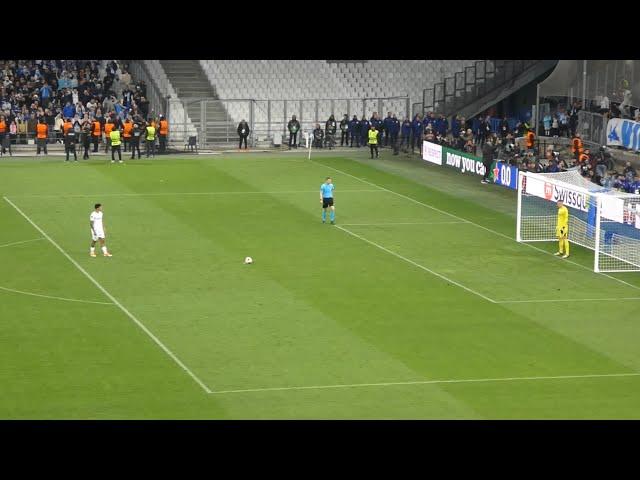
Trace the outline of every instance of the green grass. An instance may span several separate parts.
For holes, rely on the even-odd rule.
[[[515,192],[492,185],[480,185],[479,178],[384,153],[372,163],[363,152],[317,154],[310,163],[302,153],[195,156],[132,161],[122,167],[98,160],[65,166],[60,158],[1,159],[0,193],[9,199],[137,319],[213,393],[208,393],[118,306],[65,301],[51,297],[110,303],[109,299],[46,238],[0,248],[0,287],[47,296],[37,297],[0,289],[0,418],[126,419],[141,418],[217,419],[294,418],[640,418],[640,376],[607,376],[640,372],[640,329],[637,325],[640,300],[583,301],[579,299],[640,297],[640,275],[633,272],[607,277],[590,271],[593,252],[572,246],[572,264],[499,235],[515,236]],[[4,199],[0,203],[0,245],[34,239],[42,235]],[[88,257],[88,217],[95,202],[103,202],[111,258]],[[330,174],[336,185],[337,227],[321,224],[318,186]],[[483,297],[499,301],[573,299],[564,303],[492,303]],[[267,390],[277,388],[386,383],[355,387]],[[555,244],[535,244],[547,252],[555,251]],[[248,254],[255,260],[252,266],[242,264]],[[392,384],[436,380],[456,382]]]

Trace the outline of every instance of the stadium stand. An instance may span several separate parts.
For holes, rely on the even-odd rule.
[[[201,64],[211,83],[215,88],[220,98],[238,98],[295,100],[322,99],[355,99],[406,96],[413,98],[422,98],[422,92],[426,85],[430,85],[455,72],[473,64],[474,60],[456,60],[452,61],[434,60],[373,60],[357,63],[339,63],[322,60],[282,60],[266,61],[254,60],[241,62],[230,60],[202,60]],[[232,106],[229,112],[234,121],[243,114]],[[318,116],[323,119],[332,112],[322,111]],[[345,112],[333,112],[340,114]]]
[[[60,126],[64,118],[70,118],[74,128],[80,130],[83,123],[97,118],[103,124],[108,116],[121,122],[128,115],[143,120],[157,113],[149,110],[149,103],[146,98],[147,86],[144,81],[135,81],[126,67],[115,61],[96,60],[0,60],[0,104],[4,118],[9,127],[9,139],[13,145],[25,145],[33,143],[38,118],[44,118],[49,128],[49,142],[61,143]]]
[[[360,63],[332,63],[322,60],[291,60],[257,61],[206,60],[201,63],[211,82],[216,88],[221,98],[290,99],[389,97],[405,95],[415,98],[421,97],[424,87],[439,81],[444,77],[472,64],[473,60],[442,61],[438,60],[372,60]]]

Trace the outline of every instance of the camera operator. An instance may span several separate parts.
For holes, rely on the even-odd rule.
[[[348,147],[349,139],[349,122],[348,115],[344,114],[343,118],[339,124],[341,132],[341,141],[340,145],[341,147],[347,145]]]
[[[313,137],[313,147],[316,148],[323,148],[324,132],[321,128],[319,123],[317,123],[312,133]]]
[[[334,139],[337,128],[337,124],[335,120],[333,113],[327,121],[325,125],[326,137],[326,144],[328,144],[330,150],[335,144],[335,139]]]
[[[300,128],[300,124],[295,115],[293,115],[291,119],[288,123],[287,126],[289,133],[289,149],[293,148],[297,148],[297,135]]]
[[[485,170],[481,184],[487,184],[489,183],[488,179],[491,172],[491,168],[493,161],[496,149],[496,140],[494,135],[490,135],[484,140],[484,144],[482,146],[482,162],[484,166]]]

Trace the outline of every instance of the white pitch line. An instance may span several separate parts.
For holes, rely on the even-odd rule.
[[[318,193],[320,190],[296,191],[284,191],[226,191],[204,192],[166,192],[144,193],[117,193],[95,194],[49,194],[15,195],[13,197],[26,198],[76,198],[93,197],[97,198],[108,197],[134,197],[157,196],[194,196],[225,195],[262,194],[264,195],[281,194],[305,194]],[[380,192],[380,189],[355,189],[353,190],[341,190],[336,193],[350,193],[373,192]]]
[[[435,276],[439,277],[439,278],[455,285],[492,303],[496,303],[496,301],[478,292],[455,281],[439,273],[432,270],[409,259],[380,245],[336,224],[337,228],[350,235],[374,246],[421,269],[430,273]]]
[[[408,222],[386,223],[341,223],[342,226],[384,226],[391,225],[389,226],[400,225],[428,225],[451,224],[468,224],[468,222],[456,221],[446,221],[442,222]]]
[[[52,299],[65,301],[83,303],[91,304],[110,305],[116,305],[111,302],[102,302],[86,300],[76,299],[38,294],[32,292],[28,292],[4,287],[0,286],[0,290],[9,292],[48,299]]]
[[[38,238],[27,240],[14,242],[0,245],[0,248],[16,245],[21,244],[37,241],[42,240],[44,240],[44,237],[40,237]]]
[[[635,300],[640,300],[640,297],[625,297],[621,298],[583,298],[561,299],[542,299],[520,300],[509,300],[497,301],[494,303],[501,304],[526,303],[544,303],[567,302],[579,302],[602,301],[612,301]]]
[[[520,381],[551,380],[572,379],[579,379],[611,377],[631,377],[640,376],[640,373],[621,373],[617,374],[602,374],[580,375],[550,376],[522,377],[495,378],[473,379],[428,380],[422,381],[391,382],[379,383],[346,384],[332,385],[304,386],[284,387],[245,389],[218,391],[210,392],[214,394],[242,393],[249,392],[265,392],[274,391],[307,390],[332,389],[345,388],[388,386],[417,385],[440,384],[477,383]]]
[[[42,229],[34,222],[17,206],[8,198],[4,196],[4,200],[8,203],[40,233],[45,238],[57,249],[84,275],[117,306],[140,328],[172,359],[199,385],[208,393],[212,392],[181,360],[167,347],[141,322],[112,295],[79,264],[59,245]]]
[[[523,242],[519,242],[515,239],[502,233],[496,231],[484,226],[458,216],[407,196],[363,179],[354,175],[316,161],[309,160],[316,164],[335,171],[360,181],[364,183],[378,188],[382,190],[426,207],[475,226],[482,229],[499,236],[518,243],[548,255],[554,255],[529,243]],[[612,276],[605,273],[599,272],[599,274],[635,289],[640,290],[640,286],[631,284],[621,279]],[[581,264],[565,259],[564,262],[573,264],[593,273],[593,270]]]

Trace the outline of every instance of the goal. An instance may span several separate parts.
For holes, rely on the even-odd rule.
[[[576,169],[564,172],[543,174],[519,171],[516,237],[518,242],[537,242],[556,241],[557,201],[562,200],[569,211],[569,242],[594,251],[594,272],[611,272],[640,271],[640,195],[624,193],[601,187],[582,177]]]

